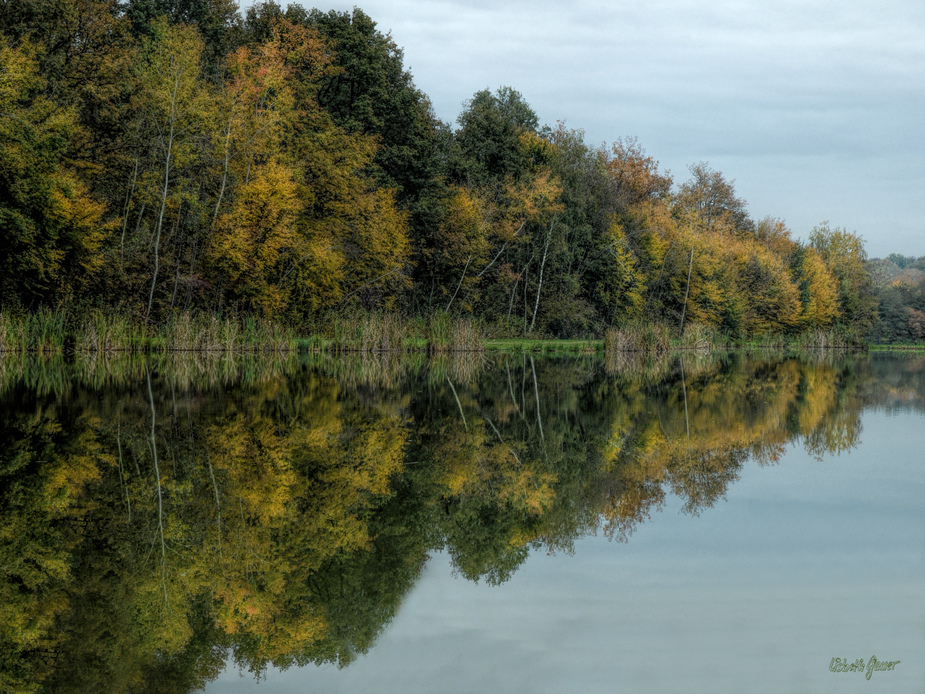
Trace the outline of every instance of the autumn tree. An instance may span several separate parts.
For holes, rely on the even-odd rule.
[[[142,183],[150,209],[151,259],[150,279],[146,300],[145,318],[150,317],[161,278],[162,246],[173,222],[177,228],[183,220],[182,207],[199,204],[194,181],[189,173],[199,163],[203,141],[204,111],[208,102],[208,95],[201,71],[202,40],[194,28],[184,25],[172,26],[159,19],[151,25],[152,36],[145,41],[138,69],[142,121],[139,125],[148,135],[150,169],[144,172]]]
[[[839,228],[831,228],[826,222],[813,229],[809,237],[809,244],[817,252],[836,281],[838,294],[838,322],[862,335],[868,331],[876,318],[876,300],[870,278],[865,269],[867,257],[862,238],[858,234]]]
[[[295,220],[302,207],[297,195],[296,167],[282,152],[283,133],[295,117],[292,91],[287,81],[292,77],[279,36],[253,49],[241,48],[228,57],[227,68],[230,74],[219,99],[220,108],[214,111],[218,133],[214,140],[219,183],[206,239],[206,261],[209,273],[222,294],[219,301],[259,312],[268,317],[280,316],[287,307],[289,290],[285,282],[286,262],[292,263],[301,245],[295,229]]]
[[[799,290],[801,307],[800,323],[803,328],[830,328],[838,317],[838,304],[837,283],[814,247],[798,245],[792,251],[790,261],[791,272]]]
[[[300,206],[296,197],[297,188],[290,171],[274,162],[254,168],[249,181],[238,188],[235,201],[229,211],[218,218],[215,236],[209,250],[211,271],[219,275],[226,292],[225,300],[232,302],[238,298],[244,302],[244,307],[271,318],[281,315],[288,303],[288,293],[283,282],[285,270],[283,263],[290,250],[298,246],[294,225]]]
[[[727,181],[721,173],[711,168],[708,164],[702,162],[690,166],[691,178],[680,186],[676,199],[676,205],[685,210],[695,212],[698,219],[706,227],[712,229],[721,229],[727,233],[750,234],[755,233],[755,224],[747,212],[747,203],[736,195],[733,182]]]
[[[678,235],[677,224],[670,212],[672,178],[669,172],[661,172],[658,161],[647,153],[635,138],[618,139],[604,155],[608,184],[607,188],[613,220],[610,235],[618,244],[619,254],[612,251],[627,296],[613,308],[608,323],[612,323],[638,318],[643,310],[647,310],[656,316],[664,310],[664,269],[670,250],[677,253]],[[607,286],[609,279],[605,274],[602,288]]]
[[[105,220],[105,205],[93,196],[67,153],[79,131],[75,109],[55,103],[45,95],[47,82],[40,73],[36,47],[26,40],[14,47],[0,35],[0,218],[0,305],[7,307],[21,306],[34,308],[39,305],[67,301],[88,286],[100,264],[99,248],[114,226]]]
[[[350,133],[336,124],[318,102],[318,89],[329,68],[327,44],[311,26],[284,21],[280,26],[280,39],[292,78],[290,82],[297,115],[282,144],[295,166],[300,184],[298,195],[304,207],[296,222],[304,250],[286,268],[287,280],[294,283],[294,296],[298,296],[303,311],[317,311],[351,303],[369,308],[393,306],[407,287],[409,248],[407,214],[397,206],[394,189],[377,186],[368,171],[377,151],[376,138],[360,133]]]

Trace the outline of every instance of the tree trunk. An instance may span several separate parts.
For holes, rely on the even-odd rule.
[[[154,253],[155,264],[149,296],[149,300],[145,318],[146,323],[149,319],[152,307],[155,288],[159,270],[159,248],[162,228],[169,188],[169,179],[174,136],[174,125],[175,117],[172,111],[170,130],[167,143],[167,151],[165,163],[165,169],[164,180],[162,191],[161,203],[156,227]]]
[[[552,231],[552,225],[550,225],[547,236],[540,268],[537,292],[533,314],[528,332],[532,332],[535,325],[535,321],[537,316],[539,300],[542,287],[544,267],[547,257],[549,244],[551,239]]]
[[[683,330],[689,293],[693,259],[694,255],[694,249],[692,244],[689,266],[685,296],[680,324],[680,332],[683,336]]]
[[[139,163],[139,159],[136,157],[133,176],[133,180],[129,191],[126,198],[123,217],[123,225],[120,244],[120,268],[124,260],[124,244],[127,226],[129,206],[130,206],[132,196],[134,192],[136,183]]]
[[[148,388],[152,418],[151,429],[151,437],[152,455],[157,487],[158,509],[158,520],[161,551],[162,573],[162,583],[165,600],[165,607],[168,603],[166,548],[164,534],[162,489],[159,468],[156,440],[156,414],[152,388],[151,383],[150,371],[146,368],[147,384]]]
[[[471,261],[472,257],[470,256],[467,261],[458,284],[456,289],[447,306],[445,311],[448,312],[460,288],[465,276],[466,272]]]

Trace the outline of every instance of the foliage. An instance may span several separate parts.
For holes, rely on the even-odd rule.
[[[881,322],[869,269],[912,278],[916,261],[895,256],[890,265],[868,265],[859,235],[822,224],[801,244],[779,219],[752,220],[732,181],[703,162],[679,186],[635,138],[620,138],[610,146],[590,147],[579,130],[542,126],[523,94],[509,86],[475,92],[453,126],[436,120],[426,95],[415,86],[398,44],[361,10],[325,12],[267,1],[251,5],[242,17],[228,0],[44,1],[4,3],[0,95],[0,309],[97,311],[159,326],[188,311],[211,311],[307,326],[321,325],[332,315],[398,312],[403,320],[426,319],[441,312],[510,337],[597,338],[645,319],[668,327],[680,338],[690,322],[733,339],[791,336],[837,327],[861,338],[871,332],[914,340],[923,332],[923,308],[894,293],[883,299]]]
[[[79,128],[75,110],[57,105],[45,95],[48,85],[40,73],[35,48],[26,41],[15,47],[0,36],[0,213],[0,308],[23,306],[29,308],[68,301],[78,292],[86,290],[101,262],[100,246],[114,224],[105,220],[105,204],[94,198],[65,158],[73,139],[77,137]]]
[[[925,340],[925,322],[923,318],[925,311],[925,258],[903,257],[893,253],[887,258],[868,261],[866,267],[873,283],[873,289],[878,301],[878,319],[875,323],[872,332],[874,341],[888,344],[918,342]]]
[[[857,234],[840,228],[831,229],[826,222],[813,229],[809,239],[812,246],[819,254],[837,282],[839,318],[840,323],[864,335],[869,330],[876,317],[876,300],[873,294],[872,282],[865,269],[866,254],[861,237]]]

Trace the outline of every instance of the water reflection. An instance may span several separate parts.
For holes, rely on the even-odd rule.
[[[826,355],[805,359],[693,356],[645,363],[471,355],[442,361],[312,357],[75,361],[0,360],[0,689],[14,691],[191,691],[217,676],[229,656],[248,671],[310,663],[348,664],[370,648],[435,551],[445,551],[459,576],[495,584],[508,580],[533,549],[569,552],[578,539],[599,530],[622,542],[674,493],[687,513],[698,514],[722,499],[749,459],[771,466],[792,443],[816,457],[848,450],[859,443],[863,409],[925,411],[925,360]]]

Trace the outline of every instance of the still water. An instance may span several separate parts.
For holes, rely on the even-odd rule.
[[[641,362],[517,357],[445,359],[129,360],[79,363],[3,361],[0,377],[0,690],[46,692],[719,692],[925,692],[925,359],[887,356],[812,355],[792,358],[736,355]]]

